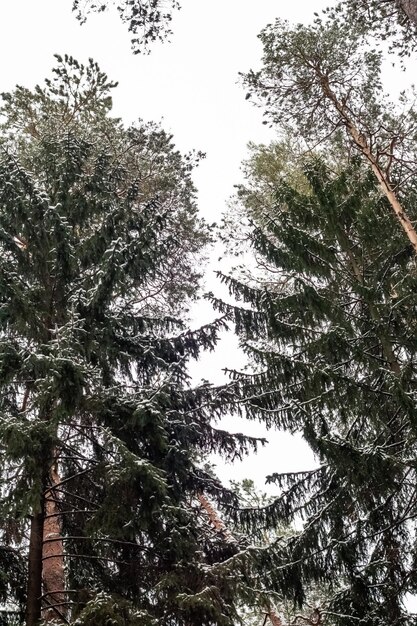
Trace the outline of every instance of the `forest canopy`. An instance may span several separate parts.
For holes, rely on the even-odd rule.
[[[351,0],[333,5],[304,24],[292,24],[278,15],[258,36],[264,53],[258,66],[241,74],[242,97],[255,104],[274,138],[269,144],[252,142],[233,196],[218,228],[201,218],[193,175],[203,153],[177,149],[176,133],[153,121],[128,123],[112,114],[116,85],[93,59],[81,62],[71,55],[57,55],[50,77],[36,87],[17,86],[1,95],[0,133],[0,624],[34,626],[49,624],[159,626],[352,626],[415,626],[411,600],[417,595],[416,387],[417,233],[416,222],[417,115],[413,89],[388,97],[383,73],[387,58],[395,64],[398,77],[416,53],[417,3],[413,0]],[[176,0],[124,0],[101,3],[75,0],[70,5],[81,24],[92,14],[115,9],[130,35],[134,52],[151,52],[155,42],[169,39],[171,20],[180,6]],[[267,466],[260,453],[266,439],[242,434],[241,416],[271,431],[299,435],[314,455],[314,465],[299,472]],[[204,293],[204,264],[213,241],[236,261],[237,267],[217,262],[216,274],[227,290],[216,287],[204,297],[214,305],[211,320],[203,326],[189,322]],[[238,483],[213,466],[213,454],[230,463],[258,452],[269,493],[258,490],[251,475]],[[220,386],[195,378],[196,361],[214,350],[228,378]],[[218,345],[225,331],[234,332],[247,365],[229,369],[230,354]],[[174,96],[164,84],[166,107]],[[224,426],[235,418],[233,433]],[[195,106],[184,97],[180,107]]]

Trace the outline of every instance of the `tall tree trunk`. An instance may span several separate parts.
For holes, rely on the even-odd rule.
[[[30,536],[28,562],[28,579],[27,594],[26,617],[26,626],[36,626],[41,618],[42,575],[42,555],[43,543],[44,521],[44,490],[42,489],[40,506],[40,510],[32,516],[30,528]]]
[[[42,489],[38,509],[31,518],[28,563],[28,577],[26,615],[26,626],[37,626],[41,619],[48,621],[54,619],[65,623],[67,610],[65,603],[65,580],[62,537],[61,530],[61,518],[59,508],[59,496],[56,487],[60,482],[57,464],[57,454],[55,450],[53,455],[45,453],[41,462],[43,466],[42,479]],[[47,605],[61,604],[54,608]],[[50,459],[54,457],[52,465]]]
[[[43,528],[43,549],[42,553],[43,563],[42,573],[44,606],[42,613],[42,618],[47,621],[64,619],[67,613],[65,587],[64,553],[61,526],[62,522],[59,507],[59,494],[55,487],[61,482],[58,472],[58,455],[55,451],[55,457],[49,473],[50,486],[45,495],[45,516]],[[48,605],[60,605],[55,607],[48,608]]]
[[[272,626],[283,626],[283,623],[281,619],[277,614],[274,609],[270,609],[268,613],[267,614],[271,622]]]
[[[414,27],[417,27],[417,0],[398,0],[398,4],[402,10],[407,16],[412,23]]]
[[[208,517],[210,522],[217,532],[221,533],[224,537],[229,543],[236,543],[236,539],[227,527],[208,499],[204,494],[200,493],[197,497],[202,507],[205,511]]]
[[[329,100],[338,112],[347,130],[356,146],[369,163],[379,183],[382,190],[389,202],[400,224],[412,245],[415,253],[417,254],[417,233],[412,222],[406,213],[390,183],[389,179],[383,168],[380,164],[377,157],[373,152],[368,142],[357,126],[349,108],[342,102],[338,98],[334,91],[331,89],[328,76],[324,74],[316,67],[313,68],[320,82],[324,96]]]

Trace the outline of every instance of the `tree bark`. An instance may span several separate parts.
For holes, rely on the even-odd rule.
[[[221,533],[228,542],[232,543],[236,543],[236,539],[226,526],[206,496],[200,493],[197,497],[201,505],[206,512],[210,522],[217,532]]]
[[[365,137],[360,132],[354,121],[348,108],[340,101],[335,93],[330,86],[328,77],[315,69],[316,73],[321,85],[324,95],[333,105],[338,112],[348,132],[357,148],[368,161],[378,181],[383,192],[387,198],[400,224],[412,245],[415,253],[417,254],[417,234],[411,221],[407,215],[389,181],[378,161],[377,157],[373,153]]]
[[[42,556],[43,542],[44,520],[44,495],[42,492],[40,511],[32,516],[30,530],[30,536],[28,562],[28,578],[27,595],[26,618],[26,626],[36,626],[41,618],[42,575]]]
[[[415,28],[417,26],[417,0],[398,0],[399,6],[406,15]]]
[[[283,626],[283,623],[281,619],[273,609],[272,609],[267,614],[271,622],[272,626]]]
[[[66,601],[65,588],[64,554],[61,527],[61,519],[59,508],[59,494],[55,488],[60,482],[57,464],[57,454],[55,450],[52,454],[44,454],[41,462],[43,466],[42,479],[42,490],[37,512],[33,514],[31,519],[28,564],[28,577],[26,615],[26,626],[37,626],[41,619],[48,621],[55,620],[66,622],[66,609],[64,604],[56,609],[48,608],[48,604],[59,604]],[[53,462],[51,467],[50,460],[53,455]],[[47,606],[42,609],[42,604]]]
[[[43,596],[46,606],[42,612],[42,618],[46,621],[59,620],[66,616],[67,612],[65,605],[61,605],[57,610],[53,608],[48,608],[48,604],[53,604],[64,603],[66,599],[65,588],[64,552],[61,528],[62,521],[59,509],[59,493],[54,487],[60,483],[58,471],[57,453],[55,451],[55,458],[49,473],[50,486],[46,492],[45,497],[45,516],[43,528],[43,549],[42,553],[43,561],[42,573],[43,589]]]

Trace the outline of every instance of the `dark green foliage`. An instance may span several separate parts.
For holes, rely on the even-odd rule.
[[[14,522],[8,522],[0,535],[0,600],[3,610],[0,610],[0,626],[13,626],[21,623],[22,615],[16,608],[14,610],[7,606],[9,598],[16,598],[19,605],[23,604],[25,593],[24,589],[26,580],[24,558],[17,549],[10,546],[14,538]]]
[[[170,24],[173,12],[181,7],[177,0],[73,0],[73,9],[76,13],[77,18],[81,23],[85,22],[89,13],[105,11],[110,6],[115,6],[123,23],[128,24],[128,29],[132,36],[132,48],[135,54],[149,50],[149,46],[156,40],[163,41],[171,35]]]
[[[258,256],[270,270],[267,286],[222,276],[234,297],[246,303],[244,307],[216,302],[219,309],[233,317],[243,345],[255,364],[254,374],[233,373],[235,388],[250,417],[289,431],[302,433],[317,457],[318,469],[297,474],[274,474],[268,478],[282,489],[279,497],[261,510],[265,528],[303,519],[303,531],[287,541],[287,552],[279,553],[286,564],[276,568],[269,582],[272,588],[301,603],[310,584],[324,584],[334,590],[328,614],[339,625],[412,624],[402,604],[405,593],[416,591],[415,563],[416,473],[417,416],[416,405],[416,341],[417,280],[414,253],[397,228],[371,178],[357,162],[333,170],[320,158],[305,161],[303,170],[311,189],[295,188],[284,179],[276,185],[275,204],[261,211],[259,202],[254,213],[250,203],[248,212],[254,222],[250,240]],[[261,528],[260,512],[243,510],[239,516],[242,524]],[[412,188],[404,203],[413,215],[415,194]],[[240,189],[242,201],[251,196],[250,190]]]
[[[199,275],[194,268],[195,256],[208,238],[207,228],[197,219],[190,173],[192,162],[178,153],[166,133],[149,125],[124,129],[121,123],[109,117],[111,84],[92,61],[87,69],[69,57],[59,60],[54,79],[32,93],[20,88],[5,97],[0,174],[0,440],[2,463],[0,515],[4,529],[12,520],[16,527],[11,542],[20,552],[0,553],[0,600],[19,607],[26,601],[18,584],[27,555],[26,535],[29,517],[42,510],[42,493],[54,486],[62,527],[70,615],[80,624],[232,624],[235,615],[234,596],[241,579],[233,580],[216,567],[238,550],[212,534],[206,521],[199,516],[195,496],[204,491],[220,503],[233,503],[237,498],[200,466],[200,459],[214,450],[231,459],[258,445],[256,440],[214,429],[212,421],[227,411],[233,398],[229,388],[215,390],[209,384],[190,389],[186,363],[214,345],[223,320],[194,331],[187,330],[178,310],[196,294]],[[55,463],[60,477],[49,482]],[[12,558],[6,572],[2,565]]]

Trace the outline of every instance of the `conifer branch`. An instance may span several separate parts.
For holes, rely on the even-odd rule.
[[[209,521],[217,532],[223,535],[227,542],[239,545],[238,542],[221,518],[220,516],[208,499],[203,493],[197,494],[197,498],[208,517]],[[270,619],[272,626],[285,626],[273,607],[268,607],[266,614]]]

